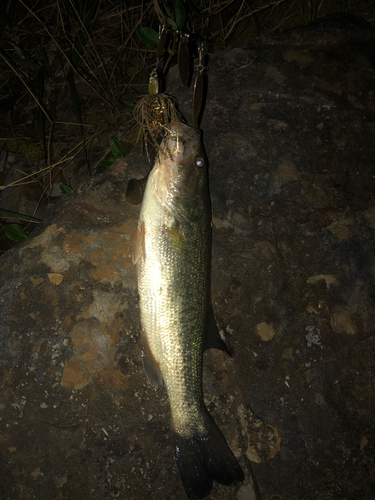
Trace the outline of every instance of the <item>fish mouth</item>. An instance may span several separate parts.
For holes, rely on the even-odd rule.
[[[201,130],[180,123],[173,126],[168,130],[161,146],[161,150],[153,171],[151,174],[151,181],[161,201],[169,198],[174,194],[178,192],[179,199],[191,198],[191,184],[196,176],[194,175],[195,159],[199,153]]]
[[[195,154],[193,146],[189,143],[185,137],[178,138],[178,140],[174,150],[172,154],[173,156],[173,161],[182,167],[188,167],[191,162],[193,161]]]
[[[174,142],[175,147],[173,150],[173,155],[175,160],[179,165],[183,166],[187,166],[193,159],[195,155],[195,151],[199,145],[200,141],[200,130],[188,126],[181,123],[178,128],[173,127],[171,130],[170,140]]]

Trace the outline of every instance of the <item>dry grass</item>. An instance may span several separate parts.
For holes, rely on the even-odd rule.
[[[44,0],[34,0],[27,3],[22,0],[9,0],[0,7],[0,27],[2,34],[0,45],[0,68],[2,72],[0,83],[0,116],[6,125],[1,131],[3,148],[13,149],[11,139],[14,135],[34,137],[34,143],[39,144],[42,162],[38,171],[21,181],[42,183],[44,187],[80,153],[87,153],[87,148],[100,129],[105,129],[108,121],[116,125],[120,115],[118,103],[135,99],[136,95],[147,93],[147,75],[155,63],[155,51],[146,47],[136,34],[136,28],[145,26],[157,29],[166,16],[173,16],[175,0],[108,0],[58,0],[54,3]],[[335,12],[345,12],[358,15],[374,25],[375,9],[373,0],[252,0],[213,0],[207,1],[197,0],[196,11],[191,7],[190,27],[205,41],[209,51],[240,46],[255,36],[287,29]],[[101,102],[103,113],[99,124],[84,123],[82,109],[94,102]],[[60,158],[56,158],[55,145],[63,134],[78,135],[76,145]],[[72,119],[60,119],[68,113]],[[85,96],[80,93],[81,87],[86,89]]]

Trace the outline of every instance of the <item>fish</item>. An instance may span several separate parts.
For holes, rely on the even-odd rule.
[[[202,382],[203,353],[205,349],[216,348],[230,354],[218,331],[212,311],[210,291],[211,231],[211,210],[208,183],[207,161],[204,151],[199,130],[183,124],[177,124],[170,128],[163,140],[157,160],[148,177],[141,208],[134,246],[133,261],[137,267],[138,290],[140,302],[141,336],[143,366],[150,383],[157,387],[165,385],[171,409],[171,430],[176,461],[187,496],[191,499],[201,499],[210,494],[214,481],[227,485],[244,480],[243,471],[221,432],[204,404]]]

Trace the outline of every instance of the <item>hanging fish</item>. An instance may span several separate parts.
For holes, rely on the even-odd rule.
[[[182,124],[175,124],[164,138],[160,154],[148,179],[137,229],[133,259],[137,266],[142,331],[141,335],[143,364],[148,380],[155,386],[166,385],[171,411],[171,428],[176,460],[187,496],[191,499],[204,498],[212,489],[213,480],[226,485],[242,481],[244,477],[242,470],[221,432],[205,406],[202,385],[203,350],[214,347],[229,353],[217,330],[210,301],[211,208],[208,187],[207,163],[203,152],[200,131]],[[167,149],[171,154],[164,154]]]

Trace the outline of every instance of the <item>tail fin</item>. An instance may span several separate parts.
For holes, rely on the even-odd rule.
[[[211,416],[206,436],[194,436],[190,437],[182,436],[177,433],[173,433],[175,456],[182,480],[187,496],[191,499],[199,499],[203,498],[209,494],[212,488],[212,480],[227,485],[234,483],[243,481],[244,475],[240,466],[230,449],[224,437],[216,425]]]

